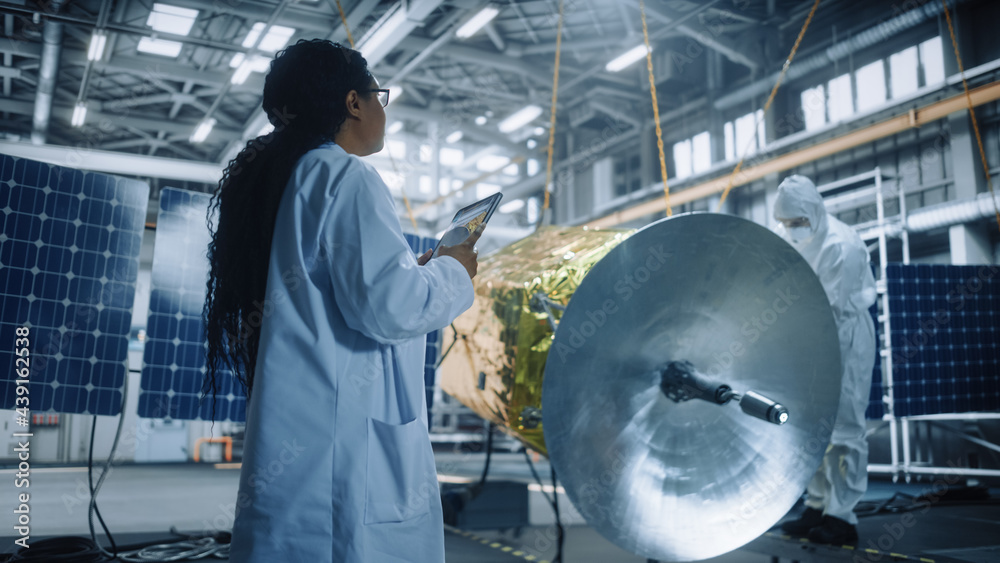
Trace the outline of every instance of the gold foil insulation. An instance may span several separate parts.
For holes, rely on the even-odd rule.
[[[481,260],[474,283],[475,297],[473,306],[453,322],[459,336],[441,366],[440,377],[443,390],[483,417],[494,422],[532,449],[546,454],[541,418],[542,384],[547,356],[554,335],[544,308],[532,307],[532,297],[541,292],[554,304],[565,306],[592,267],[634,231],[628,230],[607,230],[582,227],[543,227],[533,234]],[[455,341],[453,331],[445,330],[443,346],[446,350]],[[562,314],[558,308],[551,308],[556,322]]]

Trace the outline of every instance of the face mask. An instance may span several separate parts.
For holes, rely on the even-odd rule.
[[[811,227],[794,227],[786,229],[791,240],[796,243],[800,243],[805,241],[813,236]]]

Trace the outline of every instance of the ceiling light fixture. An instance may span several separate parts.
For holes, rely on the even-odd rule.
[[[407,10],[403,7],[403,3],[398,3],[381,18],[357,44],[356,50],[364,54],[365,58],[370,61],[375,60],[379,61],[387,55],[390,48],[389,41],[407,21]]]
[[[456,31],[456,36],[461,39],[465,39],[474,35],[482,28],[491,21],[498,15],[499,11],[495,6],[486,6],[471,18]]]
[[[237,85],[243,84],[249,76],[252,71],[252,63],[249,61],[244,61],[237,69],[231,77],[231,83]]]
[[[84,123],[87,111],[87,107],[85,103],[79,101],[75,106],[71,121],[72,127],[81,127]]]
[[[215,118],[209,118],[204,120],[199,124],[194,132],[189,139],[191,143],[202,143],[207,137],[216,123]]]
[[[510,133],[526,125],[542,114],[542,107],[533,104],[525,107],[504,119],[499,125],[499,131],[506,133]]]
[[[606,65],[605,69],[609,72],[616,72],[620,71],[646,56],[648,52],[646,45],[638,45],[612,60]]]
[[[95,61],[100,59],[103,54],[107,39],[106,33],[102,31],[94,31],[92,35],[88,51],[87,57],[89,61]]]

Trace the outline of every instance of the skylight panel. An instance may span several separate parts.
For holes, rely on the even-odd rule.
[[[137,50],[145,53],[174,58],[178,56],[182,48],[182,44],[175,41],[159,39],[155,39],[150,37],[142,37],[138,43]]]
[[[153,3],[153,9],[148,16],[146,24],[157,31],[181,35],[188,35],[199,13],[198,10],[183,8],[167,4]]]
[[[278,25],[272,25],[264,36],[257,48],[259,50],[267,52],[276,52],[284,47],[295,33],[296,29]],[[248,48],[252,47],[259,37],[265,26],[265,22],[257,22],[252,27],[242,44],[243,47]]]

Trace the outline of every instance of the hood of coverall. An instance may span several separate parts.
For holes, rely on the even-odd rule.
[[[803,217],[808,218],[810,225],[811,235],[807,238],[798,242],[793,242],[787,230],[780,222],[775,231],[798,249],[803,256],[809,260],[817,255],[829,230],[829,223],[822,197],[813,183],[809,178],[799,175],[794,175],[787,178],[779,185],[777,198],[773,208],[773,216],[775,220]]]

